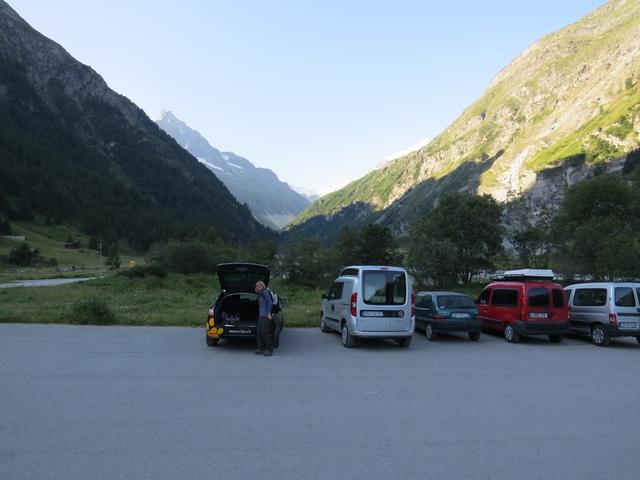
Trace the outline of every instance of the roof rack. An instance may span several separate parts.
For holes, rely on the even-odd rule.
[[[491,277],[495,280],[512,280],[516,281],[520,280],[539,281],[544,281],[553,280],[555,276],[554,272],[550,269],[518,269],[516,270],[508,270],[500,274],[496,274]]]

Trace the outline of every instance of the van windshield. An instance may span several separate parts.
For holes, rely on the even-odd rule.
[[[463,295],[443,295],[437,297],[438,308],[448,309],[461,308],[475,308],[475,303],[469,298]]]
[[[363,274],[363,300],[365,304],[376,305],[404,305],[406,302],[406,278],[404,272],[394,271],[365,271]]]
[[[549,290],[546,288],[530,288],[528,291],[528,300],[529,306],[534,307],[549,307]]]

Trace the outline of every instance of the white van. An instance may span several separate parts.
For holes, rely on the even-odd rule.
[[[590,335],[594,344],[601,346],[608,346],[612,337],[633,336],[640,344],[640,283],[618,282],[605,282],[601,283],[587,283],[570,285],[565,288],[569,305],[569,324],[572,331]]]
[[[415,301],[408,274],[403,268],[390,266],[351,266],[344,269],[331,286],[328,294],[322,296],[320,327],[322,332],[327,333],[333,331],[341,332],[342,342],[345,347],[352,347],[358,338],[389,338],[396,339],[401,347],[409,347],[415,328]]]

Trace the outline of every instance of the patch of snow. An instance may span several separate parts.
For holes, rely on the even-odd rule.
[[[228,161],[230,158],[230,154],[226,153],[222,153],[221,155],[225,161]]]
[[[384,162],[388,162],[402,157],[421,149],[430,143],[432,139],[428,137],[422,139],[416,143],[408,147],[394,153],[388,156],[384,160]]]
[[[240,169],[244,169],[244,167],[236,164],[235,163],[227,162],[228,165],[232,167]]]

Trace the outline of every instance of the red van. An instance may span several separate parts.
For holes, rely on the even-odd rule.
[[[539,270],[526,269],[505,272],[502,280],[489,284],[476,299],[479,315],[483,322],[484,329],[502,333],[508,342],[515,343],[519,341],[521,335],[548,335],[550,342],[559,343],[569,331],[568,316],[568,306],[563,287],[559,284],[553,282],[554,274],[549,270]]]

